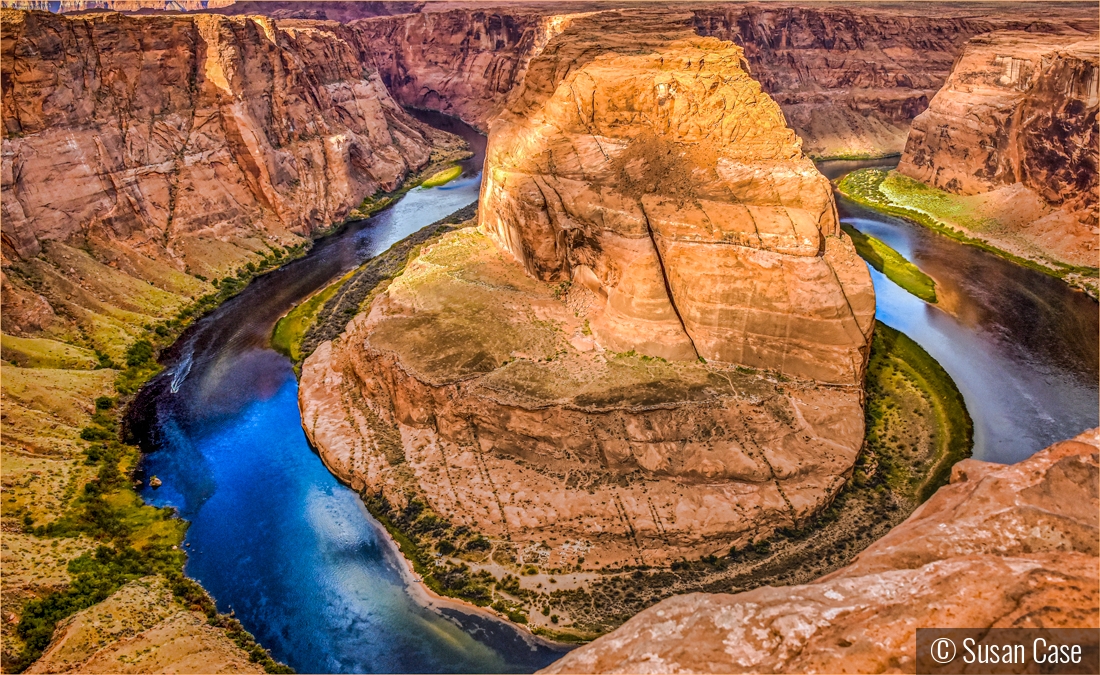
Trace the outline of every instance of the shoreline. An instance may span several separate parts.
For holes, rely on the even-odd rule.
[[[895,203],[891,200],[887,203],[879,202],[857,190],[847,190],[841,185],[859,171],[853,171],[833,181],[834,188],[838,194],[858,205],[884,215],[900,218],[964,245],[973,246],[1020,266],[1057,278],[1070,287],[1084,293],[1096,301],[1100,301],[1100,286],[1097,282],[1097,277],[1086,274],[1092,270],[1049,259],[1043,256],[1037,259],[1013,253],[972,232],[961,225],[949,223],[926,211]],[[873,189],[884,199],[890,199],[881,192],[876,184]],[[1092,284],[1088,283],[1083,279],[1093,279]],[[861,169],[869,172],[880,169]]]
[[[402,553],[399,542],[382,522],[370,512],[362,496],[347,479],[334,469],[314,442],[312,434],[303,424],[303,430],[306,434],[311,449],[317,455],[326,469],[339,483],[356,494],[369,516],[368,522],[375,531],[384,536],[389,545],[386,551],[387,557],[392,557],[392,561],[405,585],[406,592],[421,606],[436,611],[443,607],[448,607],[466,614],[484,617],[505,624],[520,633],[527,642],[540,642],[547,647],[575,647],[578,643],[559,642],[551,640],[532,631],[528,626],[514,622],[493,609],[479,606],[463,599],[439,594],[430,588],[416,571],[413,562]],[[301,413],[301,404],[299,399],[299,409]]]

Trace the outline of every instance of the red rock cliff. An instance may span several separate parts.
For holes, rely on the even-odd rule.
[[[1059,34],[1001,31],[976,37],[969,42],[944,87],[933,100],[928,110],[914,120],[899,172],[953,193],[972,195],[1019,183],[1039,196],[1048,204],[1088,226],[1097,226],[1098,177],[1100,173],[1100,138],[1096,129],[1100,102],[1100,51],[1097,36],[1078,33]],[[1064,236],[1096,239],[1091,233],[1068,222],[1064,224]]]
[[[869,276],[839,229],[829,183],[800,151],[800,141],[786,125],[781,110],[746,72],[742,50],[733,44],[693,34],[690,14],[639,12],[608,12],[578,18],[530,62],[525,82],[491,130],[480,207],[480,226],[539,279],[586,287],[593,296],[592,330],[603,347],[681,360],[705,359],[775,370],[798,377],[846,385],[860,384],[875,307]]]
[[[817,156],[896,154],[903,149],[910,121],[924,110],[945,81],[964,43],[972,36],[1000,28],[1039,29],[1095,21],[1094,8],[1060,6],[1059,10],[1044,11],[1041,7],[1015,6],[1001,17],[940,3],[922,3],[903,9],[892,8],[749,5],[729,5],[694,9],[695,24],[699,34],[716,36],[743,45],[754,76],[783,109],[791,126],[806,141],[805,152]]]
[[[478,10],[453,10],[365,20],[352,24],[363,48],[369,52],[391,94],[403,105],[440,111],[455,116],[484,130],[501,111],[509,93],[523,81],[528,60],[541,49],[562,20],[534,12],[493,12]]]
[[[77,290],[63,288],[65,274],[26,267],[19,275],[7,264],[26,261],[44,251],[51,269],[70,270],[81,249],[98,250],[89,265],[112,264],[138,280],[109,282],[103,293],[129,289],[107,303],[136,311],[132,296],[162,291],[185,296],[201,293],[202,283],[180,272],[219,277],[265,249],[265,242],[290,244],[341,219],[368,194],[397,187],[407,172],[428,162],[434,144],[452,138],[411,119],[388,94],[377,71],[369,67],[345,27],[333,23],[279,22],[264,18],[197,15],[134,17],[108,13],[76,17],[4,10],[2,52],[3,121],[2,196],[6,319],[6,331],[42,327],[45,303],[81,305],[68,314],[110,313],[97,305],[106,295],[84,298]],[[48,285],[58,276],[55,292],[36,295],[27,287]],[[166,297],[153,303],[168,312],[177,301]],[[115,274],[105,268],[92,276]]]

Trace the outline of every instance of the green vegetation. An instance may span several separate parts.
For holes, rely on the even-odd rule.
[[[881,240],[863,233],[846,223],[842,223],[841,227],[852,239],[858,254],[874,268],[908,292],[929,303],[936,303],[935,282],[912,263]]]
[[[404,557],[412,563],[414,570],[428,587],[438,594],[458,598],[483,607],[494,602],[493,586],[498,582],[492,574],[484,570],[473,572],[468,564],[449,561],[441,565],[431,551],[432,546],[446,541],[457,551],[481,551],[481,542],[489,542],[477,533],[463,527],[455,527],[448,521],[434,512],[423,500],[411,494],[407,496],[405,505],[401,507],[394,506],[383,494],[363,492],[362,497],[369,511],[386,529],[399,547]]]
[[[256,262],[249,262],[234,275],[215,281],[218,291],[201,297],[179,311],[175,317],[144,326],[144,334],[126,348],[121,367],[106,354],[95,351],[86,359],[89,368],[120,368],[114,386],[120,397],[96,396],[91,417],[78,435],[84,444],[84,465],[95,468],[93,479],[75,487],[63,510],[48,522],[37,523],[28,512],[23,515],[23,530],[40,538],[88,537],[100,543],[95,551],[70,560],[67,567],[72,580],[68,586],[31,599],[24,604],[15,632],[22,642],[22,651],[4,666],[19,673],[40,657],[48,645],[58,622],[107,598],[128,582],[154,573],[169,578],[178,599],[186,608],[202,607],[209,619],[270,672],[291,672],[286,666],[276,663],[234,619],[218,614],[205,591],[182,575],[185,555],[180,548],[187,525],[170,510],[145,505],[132,485],[141,450],[120,440],[119,412],[134,394],[162,369],[157,360],[158,351],[172,343],[189,324],[243,289],[251,278],[303,253],[304,246],[273,250]],[[46,340],[14,341],[5,336],[5,349],[42,355],[28,365],[47,366],[50,359],[70,358],[76,348],[51,345]]]
[[[200,586],[182,576],[186,555],[179,549],[188,525],[170,510],[145,505],[133,487],[134,471],[141,456],[138,447],[118,441],[118,406],[115,398],[102,396],[95,399],[92,423],[82,430],[81,438],[88,441],[83,464],[97,468],[94,479],[88,481],[59,516],[47,523],[36,524],[29,515],[24,516],[24,530],[41,538],[88,537],[100,542],[95,551],[81,555],[67,563],[72,580],[69,586],[26,601],[15,633],[23,640],[23,650],[12,663],[4,663],[13,672],[21,672],[37,659],[49,644],[58,622],[107,598],[126,583],[155,573],[167,577],[181,606],[206,612],[210,625],[220,626],[252,659],[273,673],[293,672],[284,665],[276,663],[232,617],[217,614],[214,603]],[[131,367],[142,367],[152,359],[152,345],[140,340],[127,352]]]
[[[441,186],[453,180],[461,175],[462,171],[460,166],[455,165],[440,171],[432,175],[421,183],[421,187],[428,188]]]
[[[318,312],[357,271],[353,270],[295,307],[286,315],[279,320],[274,329],[271,341],[272,347],[289,358],[297,365],[303,360],[299,350],[308,329],[312,326]]]
[[[951,226],[951,222],[973,229],[983,229],[984,223],[975,217],[957,196],[891,171],[880,169],[862,169],[848,174],[837,183],[837,187],[844,196],[858,203],[883,212],[908,219],[965,244],[981,248],[1018,264],[1061,279],[1073,276],[1095,279],[1100,277],[1100,268],[1074,266],[1056,261],[1049,261],[1045,264],[1009,253]]]
[[[880,458],[879,465],[888,478],[890,488],[916,504],[923,502],[950,479],[951,466],[970,455],[973,443],[973,426],[961,394],[948,374],[925,350],[903,333],[880,323],[876,327],[867,374],[866,435],[866,452]],[[917,391],[930,410],[918,409],[920,420],[903,415],[898,400],[907,395],[905,388]],[[914,441],[924,434],[928,438],[931,453],[924,457]]]

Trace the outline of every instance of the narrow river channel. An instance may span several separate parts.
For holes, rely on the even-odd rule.
[[[882,240],[936,281],[937,305],[928,304],[905,291],[874,269],[870,269],[876,293],[876,313],[878,320],[908,335],[930,353],[955,380],[974,423],[974,458],[1001,463],[1015,463],[1045,447],[1100,424],[1100,306],[1087,295],[1046,274],[1023,267],[975,247],[963,245],[919,225],[867,209],[837,195],[840,218],[862,232]],[[896,159],[867,162],[822,162],[818,168],[832,180],[863,167],[894,168]]]
[[[465,125],[436,114],[421,118],[464,136],[477,151],[458,180],[439,188],[413,190],[392,208],[318,242],[308,256],[254,281],[242,293],[194,325],[162,358],[166,370],[140,393],[129,421],[147,453],[142,470],[163,480],[162,488],[142,490],[146,502],[176,508],[191,524],[185,541],[190,558],[185,571],[211,592],[221,611],[231,611],[278,659],[303,672],[530,672],[557,659],[563,651],[502,622],[443,602],[427,607],[421,591],[409,582],[398,551],[353,492],[335,481],[309,446],[302,431],[297,403],[297,383],[289,361],[269,348],[270,333],[278,318],[313,292],[409,234],[477,200],[485,139]],[[963,393],[975,423],[977,457],[1000,462],[1018,461],[1048,444],[1098,424],[1098,315],[1096,303],[1058,281],[893,218],[877,215],[841,199],[841,216],[860,230],[884,240],[937,280],[940,306],[927,305],[872,270],[881,321],[910,335],[944,365]],[[826,163],[822,171],[832,178],[868,163]]]
[[[175,508],[191,524],[184,542],[190,556],[185,571],[213,595],[220,611],[233,613],[275,657],[301,672],[531,672],[559,658],[564,651],[499,620],[443,602],[427,608],[420,588],[410,587],[397,549],[354,492],[336,481],[309,445],[302,430],[297,401],[297,382],[290,361],[270,348],[268,339],[277,320],[304,298],[411,233],[477,200],[486,139],[468,126],[441,115],[416,114],[427,123],[464,136],[476,153],[463,164],[463,175],[445,186],[412,190],[395,206],[319,241],[307,256],[261,277],[185,333],[162,360],[166,370],[140,393],[129,422],[147,452],[142,468],[146,476],[158,475],[164,485],[141,492],[147,503]]]

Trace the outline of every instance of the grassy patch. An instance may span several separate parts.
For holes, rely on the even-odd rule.
[[[461,175],[462,171],[461,167],[456,165],[445,169],[432,175],[421,183],[421,187],[428,188],[441,186],[453,180]]]
[[[1075,266],[1055,261],[1043,263],[1018,256],[998,248],[983,240],[973,237],[949,224],[955,222],[977,228],[982,227],[960,202],[957,196],[919,182],[890,170],[868,168],[849,173],[836,184],[843,195],[855,202],[882,212],[908,219],[962,243],[980,248],[1023,266],[1068,281],[1074,278],[1095,279],[1100,275],[1100,268]],[[1075,284],[1089,291],[1087,283]]]
[[[301,362],[300,348],[307,331],[312,325],[319,311],[356,272],[353,270],[295,307],[285,316],[279,320],[273,331],[271,342],[272,347],[292,360],[296,364]]]
[[[874,268],[904,289],[919,298],[930,303],[936,303],[935,282],[912,263],[881,240],[865,234],[845,223],[840,226],[852,239],[858,254]]]
[[[892,460],[882,460],[883,469],[889,476],[892,489],[916,504],[921,503],[948,481],[952,465],[969,455],[973,444],[973,426],[961,394],[948,374],[925,350],[903,333],[879,323],[876,328],[868,369],[866,417],[866,451]],[[931,410],[926,413],[922,409],[919,421],[903,414],[898,402],[906,387],[916,390]],[[918,457],[920,452],[911,441],[914,434],[927,433],[932,446],[932,455]]]

